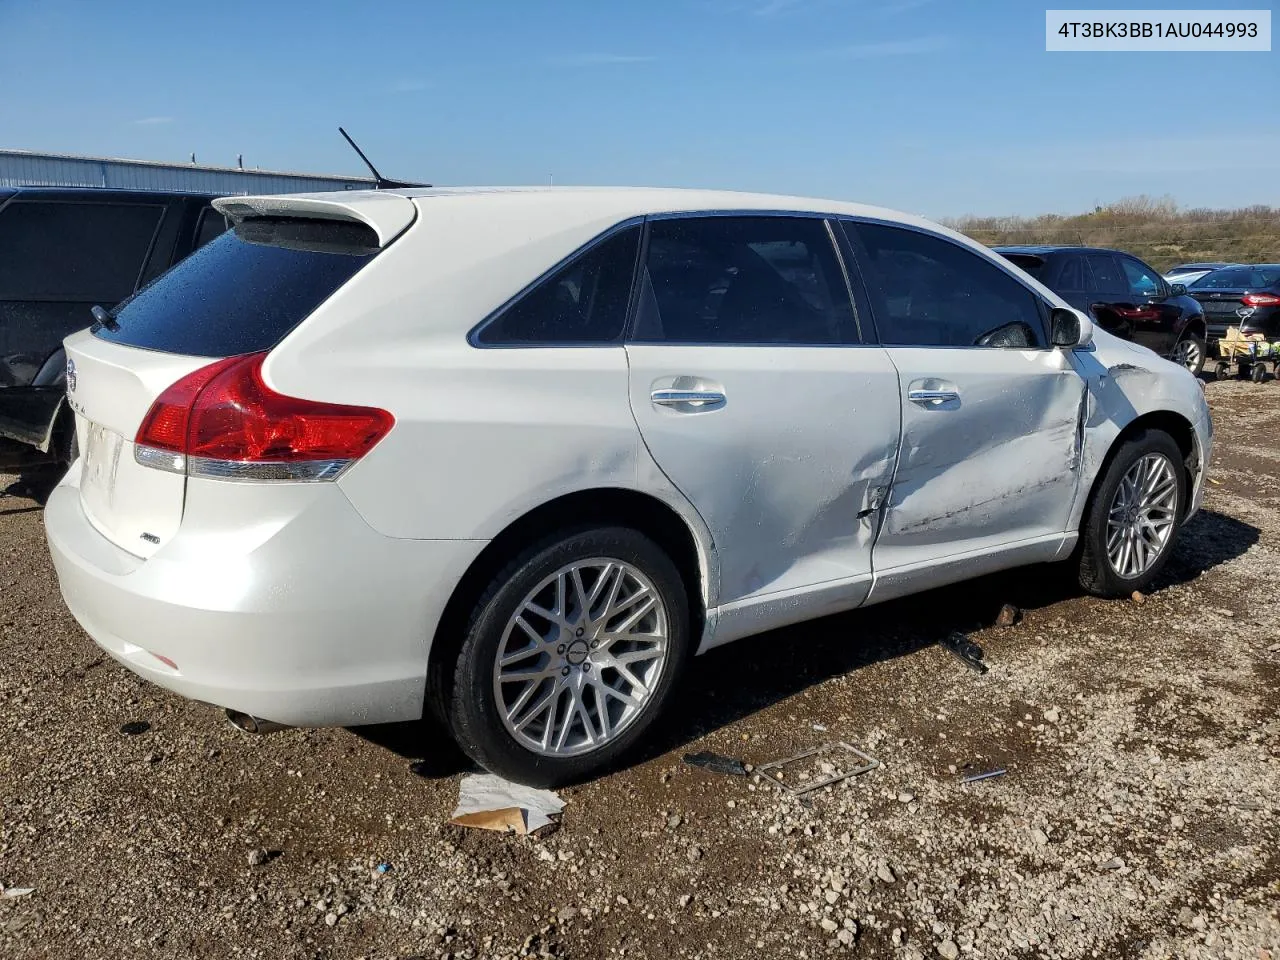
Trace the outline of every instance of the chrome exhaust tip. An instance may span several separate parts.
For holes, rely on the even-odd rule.
[[[225,714],[229,722],[238,729],[249,734],[260,735],[287,728],[288,725],[263,719],[229,708],[225,708]]]

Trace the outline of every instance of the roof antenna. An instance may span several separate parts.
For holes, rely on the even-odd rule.
[[[411,183],[384,178],[378,171],[344,128],[339,126],[338,130],[372,173],[375,181],[375,189],[388,189],[426,187],[430,187],[432,184]]]

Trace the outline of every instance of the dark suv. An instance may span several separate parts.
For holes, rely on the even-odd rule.
[[[1138,258],[1120,251],[1085,247],[1023,246],[994,248],[1000,254],[1036,278],[1076,308],[1090,313],[1104,330],[1144,346],[1183,365],[1198,375],[1204,367],[1206,327],[1203,309],[1181,283],[1170,284],[1155,269]]]
[[[212,195],[141,192],[88,188],[0,188],[0,467],[27,467],[68,461],[73,453],[74,431],[71,413],[65,406],[66,367],[62,338],[93,323],[92,306],[110,308],[227,228],[226,220],[210,206]]]

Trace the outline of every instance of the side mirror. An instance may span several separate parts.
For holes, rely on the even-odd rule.
[[[1170,285],[1169,296],[1173,297],[1182,296],[1187,294],[1187,289],[1186,284],[1175,282]]]
[[[1086,315],[1076,310],[1062,308],[1053,308],[1050,315],[1051,339],[1053,346],[1068,349],[1088,346],[1093,340],[1093,323]]]

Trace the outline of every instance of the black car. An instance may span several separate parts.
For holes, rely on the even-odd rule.
[[[1205,315],[1208,338],[1211,342],[1223,338],[1228,326],[1239,326],[1243,334],[1263,334],[1271,343],[1280,339],[1280,264],[1262,264],[1221,269],[1208,274],[1189,286],[1187,291],[1202,305]]]
[[[227,228],[226,220],[209,205],[214,196],[86,188],[0,188],[0,466],[24,468],[71,459],[74,439],[73,419],[65,405],[65,361],[61,342],[67,335],[91,325],[93,306],[110,308]]]
[[[1087,312],[1108,332],[1143,345],[1199,374],[1204,365],[1206,329],[1203,309],[1182,284],[1167,282],[1157,270],[1136,257],[1120,251],[1087,247],[1020,246],[995,248],[997,252],[1046,285],[1074,307]]]

